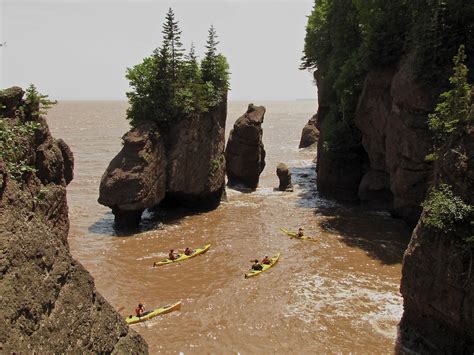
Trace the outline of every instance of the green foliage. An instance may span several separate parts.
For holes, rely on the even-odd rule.
[[[357,136],[354,121],[357,104],[363,85],[363,81],[368,71],[380,67],[395,66],[406,53],[413,53],[419,83],[426,84],[437,83],[437,87],[443,87],[447,74],[446,67],[461,43],[465,44],[469,60],[466,67],[474,66],[474,2],[454,0],[315,0],[314,7],[308,19],[301,69],[317,70],[316,74],[320,91],[324,96],[324,105],[329,108],[328,117],[323,117],[323,125],[325,141],[323,145],[330,151],[344,151],[345,140],[350,142],[346,145],[356,147],[354,140]],[[447,113],[450,118],[431,121],[436,132],[448,132],[454,128],[449,125],[457,123],[452,118],[464,115],[464,107],[455,115],[446,112],[451,109],[447,105],[439,107],[439,114]],[[459,99],[467,91],[459,89],[454,95]]]
[[[225,161],[225,159],[224,155],[220,155],[220,156],[214,159],[213,159],[211,167],[211,172],[210,172],[212,176],[217,172]]]
[[[20,111],[26,115],[31,115],[31,117],[38,117],[46,114],[48,109],[57,104],[57,101],[53,101],[49,99],[49,95],[44,95],[39,93],[35,85],[31,84],[26,91],[25,101],[24,106],[20,107]]]
[[[6,163],[7,169],[11,177],[18,179],[25,173],[35,172],[35,169],[28,164],[27,148],[29,140],[36,130],[41,127],[40,123],[32,121],[14,123],[8,119],[0,118],[0,158]]]
[[[187,55],[184,55],[184,51],[181,41],[181,31],[171,9],[168,10],[163,28],[163,41],[161,47],[156,49],[150,57],[144,58],[143,62],[127,70],[126,76],[132,89],[127,95],[130,105],[127,111],[127,116],[133,126],[143,121],[152,121],[159,125],[176,121],[177,119],[204,112],[217,105],[225,99],[229,85],[229,67],[224,56],[217,53],[217,36],[215,30],[211,25],[207,42],[205,58],[199,63],[195,53],[194,44]]]
[[[449,0],[411,0],[409,4],[409,9],[407,13],[410,17],[410,46],[416,49],[416,69],[419,79],[427,85],[445,86],[449,73],[451,60],[461,44],[465,44],[467,55],[471,58],[468,66],[474,65],[474,1]]]
[[[358,99],[362,89],[364,76],[366,72],[361,55],[360,49],[363,39],[357,11],[352,0],[317,0],[312,13],[308,20],[304,53],[301,69],[318,69],[318,75],[322,80],[323,89],[329,102],[324,103],[330,105],[330,115],[323,120],[325,141],[323,144],[328,151],[337,152],[343,154],[347,153],[354,147],[360,145],[360,134],[353,123]]]
[[[447,233],[455,231],[456,227],[469,219],[474,211],[473,206],[464,203],[461,198],[460,198],[453,193],[451,186],[445,184],[441,184],[438,189],[432,190],[422,205],[424,209],[424,213],[422,217],[423,222],[430,227],[440,232]]]
[[[469,119],[469,112],[471,104],[471,88],[467,81],[468,70],[465,64],[466,57],[464,45],[459,46],[458,54],[453,59],[454,66],[453,69],[454,73],[449,79],[452,88],[440,95],[440,101],[436,107],[435,112],[429,115],[429,129],[434,133],[435,150],[440,149],[446,142],[458,129],[460,123],[467,123]]]

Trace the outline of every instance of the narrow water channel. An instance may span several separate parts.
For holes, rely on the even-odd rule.
[[[315,149],[297,150],[301,129],[317,108],[315,101],[264,102],[267,112],[263,126],[267,166],[262,174],[259,187],[255,193],[247,194],[227,189],[228,201],[212,212],[185,216],[175,213],[153,218],[148,214],[141,232],[134,235],[117,235],[113,228],[113,216],[108,209],[97,203],[99,180],[109,162],[121,147],[121,136],[129,128],[125,118],[126,102],[62,102],[49,112],[48,121],[54,136],[65,140],[73,150],[76,160],[75,177],[68,189],[71,225],[69,240],[72,253],[92,274],[99,292],[125,316],[132,312],[138,302],[144,302],[148,309],[182,300],[182,310],[132,327],[146,338],[151,353],[286,353],[393,353],[398,323],[402,313],[402,301],[399,290],[402,257],[411,233],[404,224],[382,213],[365,211],[357,207],[348,207],[320,197],[316,189],[314,159]],[[152,268],[153,262],[165,256],[168,249],[200,246],[208,243],[213,245],[207,253],[182,263],[159,268]],[[250,265],[249,260],[282,252],[280,262],[269,271],[257,277],[245,280],[243,276]],[[285,193],[274,190],[279,183],[275,173],[278,162],[285,162],[293,172],[294,193]],[[294,229],[303,225],[307,234],[318,238],[316,243],[293,240],[279,232],[279,227]],[[230,102],[227,123],[227,132],[246,109],[247,102]]]

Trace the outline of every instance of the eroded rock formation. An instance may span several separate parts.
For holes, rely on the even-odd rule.
[[[318,70],[315,70],[314,76],[318,89],[318,110],[316,116],[316,126],[320,133],[317,145],[317,159],[316,166],[318,191],[324,195],[335,198],[342,201],[358,201],[358,188],[362,178],[366,164],[367,158],[367,154],[360,145],[352,148],[349,153],[342,154],[336,156],[325,148],[326,135],[329,135],[323,127],[330,111],[330,101],[331,89],[325,81],[321,78]]]
[[[432,146],[431,137],[427,124],[427,114],[432,111],[435,104],[434,94],[420,87],[415,78],[413,59],[413,55],[409,55],[402,63],[398,70],[388,69],[372,70],[367,76],[357,110],[356,124],[362,133],[362,144],[369,158],[370,166],[359,187],[359,197],[366,201],[374,201],[377,205],[381,205],[385,195],[386,208],[392,211],[394,215],[401,217],[414,226],[421,212],[420,204],[423,200],[427,189],[428,177],[432,168],[425,158],[430,151]]]
[[[218,207],[225,187],[225,162],[224,151],[227,102],[225,101],[205,113],[187,117],[160,128],[146,123],[133,129],[123,136],[124,146],[122,150],[111,162],[103,176],[100,187],[99,203],[112,208],[117,227],[125,226],[130,227],[138,225],[143,211],[148,208],[157,207],[164,199],[170,205],[182,205],[196,209],[208,209]]]
[[[400,325],[402,343],[406,346],[422,353],[472,354],[474,350],[474,247],[462,239],[474,234],[474,226],[472,220],[451,233],[440,232],[427,225],[422,216],[414,231],[409,246],[404,256],[402,273],[401,290],[404,300],[404,314]],[[441,155],[435,165],[433,186],[439,186],[440,182],[452,186],[454,194],[470,205],[474,205],[474,131],[474,104],[471,113],[471,121],[461,138],[455,137]]]
[[[37,172],[26,172],[14,179],[7,170],[7,164],[0,159],[0,264],[0,341],[2,353],[147,353],[147,346],[143,339],[135,332],[129,328],[121,317],[96,290],[91,276],[70,254],[67,239],[69,226],[66,187],[73,177],[73,159],[71,151],[63,141],[56,141],[51,135],[45,120],[41,117],[26,115],[26,117],[1,119],[9,125],[24,121],[36,121],[42,125],[27,139],[22,147],[25,162]],[[17,107],[25,105],[20,95],[17,101],[8,107]],[[0,94],[0,103],[6,103]]]
[[[265,166],[265,152],[262,140],[263,132],[262,125],[265,113],[265,107],[251,104],[248,107],[247,112],[236,121],[233,128],[230,133],[225,152],[226,164],[226,171],[229,186],[239,185],[248,188],[253,189],[257,188],[260,175]]]
[[[143,124],[123,135],[123,148],[110,163],[101,180],[99,202],[111,208],[116,218],[116,222],[122,226],[129,224],[133,226],[138,224],[143,211],[158,204],[165,197],[166,187],[166,163],[164,143],[156,127],[148,124]]]
[[[289,169],[286,164],[282,163],[279,163],[276,170],[276,173],[279,179],[279,188],[277,188],[281,191],[286,191],[290,192],[293,191],[293,187],[291,179],[291,173]]]
[[[220,202],[225,186],[225,169],[226,163],[224,154],[225,142],[225,127],[227,112],[227,102],[225,101],[207,113],[182,120],[170,129],[168,133],[164,135],[167,148],[167,189],[166,198],[188,207],[208,209],[217,207]]]
[[[317,127],[316,126],[317,115],[313,115],[303,129],[299,145],[299,148],[305,148],[309,147],[314,144],[317,143],[319,136],[319,131]]]

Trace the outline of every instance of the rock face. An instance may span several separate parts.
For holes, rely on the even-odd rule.
[[[288,167],[283,163],[279,163],[281,164],[278,164],[276,172],[280,182],[279,184],[279,188],[277,188],[281,191],[286,191],[290,192],[293,191],[293,186],[291,180],[291,172],[290,172]]]
[[[21,87],[12,87],[1,91],[0,95],[0,99],[4,107],[0,109],[0,117],[15,117],[15,112],[21,105],[24,92]]]
[[[133,129],[123,136],[124,146],[122,150],[111,162],[101,180],[99,202],[111,208],[115,216],[116,227],[133,227],[138,225],[143,211],[148,208],[156,207],[164,200],[170,205],[182,205],[196,209],[208,209],[218,207],[225,187],[225,159],[224,155],[225,133],[225,126],[228,102],[224,101],[209,112],[184,118],[165,127],[160,128],[146,123]]]
[[[321,78],[317,69],[314,74],[314,77],[318,87],[318,110],[316,116],[316,126],[320,133],[317,145],[317,161],[316,166],[318,191],[324,195],[343,201],[353,202],[358,200],[358,188],[362,178],[367,161],[367,157],[365,152],[361,146],[353,148],[349,154],[334,156],[324,148],[327,133],[324,128],[327,117],[330,111],[329,102],[329,97],[331,93],[331,88],[327,87],[328,84]]]
[[[309,147],[314,144],[317,143],[319,136],[319,131],[317,127],[316,126],[317,115],[314,115],[308,122],[303,129],[300,141],[299,148],[305,148]]]
[[[184,119],[170,129],[165,138],[167,149],[166,157],[168,162],[167,169],[167,188],[166,199],[193,208],[207,209],[217,207],[220,202],[225,186],[225,167],[226,163],[224,154],[225,138],[225,127],[227,112],[227,102],[223,102],[205,114]]]
[[[40,117],[25,117],[26,120],[35,120],[42,125],[24,146],[27,163],[36,169],[36,173],[26,173],[16,180],[11,178],[6,169],[6,164],[0,160],[0,249],[2,253],[0,260],[0,342],[3,353],[114,353],[147,352],[147,345],[139,335],[129,328],[121,317],[96,290],[91,276],[70,254],[67,239],[69,225],[65,186],[72,180],[73,160],[72,154],[64,142],[54,140],[44,119]],[[10,124],[19,119],[7,118],[6,122]]]
[[[225,152],[226,163],[226,170],[229,186],[240,185],[252,189],[256,189],[258,185],[259,177],[265,166],[265,152],[262,140],[263,131],[261,127],[264,119],[265,109],[263,106],[256,106],[250,104],[246,113],[236,121],[233,128],[230,133]]]
[[[404,313],[400,326],[402,344],[422,353],[447,353],[472,354],[474,350],[474,284],[473,245],[468,246],[462,239],[462,229],[446,234],[431,229],[421,218],[414,231],[403,261],[401,290],[404,300]],[[474,106],[472,107],[471,121],[461,139],[457,137],[451,141],[449,148],[441,155],[435,165],[433,184],[437,186],[441,182],[451,185],[454,193],[470,205],[474,204],[474,127]],[[472,222],[464,227],[464,235],[474,235],[474,226]]]
[[[432,169],[431,164],[426,162],[425,158],[432,146],[431,135],[427,126],[427,116],[434,106],[433,94],[423,89],[417,84],[413,70],[413,55],[409,55],[402,63],[398,70],[388,69],[371,71],[367,76],[357,109],[356,124],[362,133],[362,143],[370,161],[370,168],[365,174],[359,187],[359,197],[370,204],[371,202],[378,206],[383,206],[412,225],[416,224],[421,211],[420,204],[423,200],[427,189],[428,177]]]
[[[101,180],[100,188],[99,203],[111,207],[116,218],[116,223],[121,226],[138,224],[143,211],[158,204],[165,197],[166,187],[166,163],[164,143],[156,128],[148,124],[144,124],[126,133],[123,137],[123,148],[110,163]]]

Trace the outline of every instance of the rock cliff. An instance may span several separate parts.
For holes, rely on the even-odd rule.
[[[116,226],[136,226],[139,222],[143,210],[157,206],[162,202],[169,206],[181,205],[195,209],[210,209],[218,206],[225,188],[225,159],[224,152],[227,103],[225,100],[205,113],[192,115],[159,127],[149,124],[143,124],[133,129],[123,136],[124,147],[111,162],[101,180],[99,202],[111,208],[115,216]]]
[[[95,289],[92,277],[70,254],[67,239],[69,226],[66,187],[73,177],[73,155],[65,143],[52,137],[44,118],[33,114],[38,108],[28,106],[23,99],[23,91],[16,87],[0,93],[0,103],[5,106],[2,111],[2,124],[4,128],[22,125],[27,122],[38,123],[33,134],[15,138],[22,139],[21,160],[30,167],[13,177],[11,173],[12,161],[0,159],[0,274],[0,350],[5,353],[147,353],[147,345],[139,335],[129,328],[120,316]]]
[[[472,354],[474,350],[474,245],[465,241],[465,237],[474,236],[474,225],[472,220],[448,233],[437,231],[425,222],[424,217],[428,211],[425,210],[413,233],[409,246],[404,256],[402,273],[401,290],[404,300],[404,312],[401,324],[401,341],[404,346],[423,353],[455,353]],[[433,177],[433,188],[443,183],[452,186],[453,192],[467,204],[474,205],[474,123],[474,104],[471,113],[471,120],[461,137],[452,139],[447,149],[443,151],[435,165]]]
[[[230,133],[225,152],[226,163],[226,171],[229,186],[240,185],[247,188],[253,189],[257,188],[260,175],[265,166],[265,152],[262,140],[263,132],[262,125],[266,109],[262,106],[255,106],[251,103],[248,107],[247,112],[236,121],[233,128]]]
[[[432,145],[431,136],[427,124],[427,116],[433,109],[435,105],[435,93],[421,87],[415,78],[413,61],[414,57],[411,53],[401,63],[399,68],[374,69],[368,73],[358,105],[356,115],[356,124],[362,134],[362,144],[367,154],[369,161],[369,165],[366,169],[359,186],[358,195],[361,200],[379,207],[384,207],[405,220],[411,225],[415,225],[421,212],[420,204],[423,200],[427,189],[428,177],[432,168],[430,163],[426,162],[425,158],[430,152]]]

